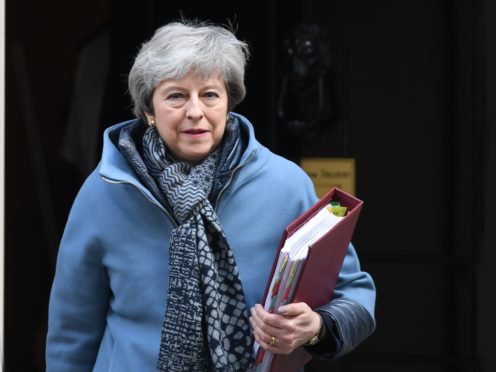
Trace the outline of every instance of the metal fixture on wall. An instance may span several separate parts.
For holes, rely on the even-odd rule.
[[[284,70],[281,83],[277,105],[277,113],[279,122],[294,136],[309,136],[317,134],[325,125],[329,125],[333,118],[332,95],[332,82],[330,73],[332,60],[330,44],[325,31],[319,25],[310,23],[301,23],[284,42],[283,59]]]

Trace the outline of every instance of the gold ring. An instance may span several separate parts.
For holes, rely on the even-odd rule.
[[[277,338],[273,336],[272,335],[269,343],[269,346],[275,346],[276,342],[277,342]]]

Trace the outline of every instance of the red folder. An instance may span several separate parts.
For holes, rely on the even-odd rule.
[[[288,238],[320,210],[328,205],[332,201],[338,201],[343,206],[347,207],[348,211],[345,217],[335,225],[310,247],[302,272],[297,282],[293,302],[306,302],[312,309],[329,302],[332,296],[333,291],[359,216],[363,203],[364,202],[338,188],[334,187],[308,210],[289,225],[283,232],[282,236],[264,296],[264,304],[276,268],[280,250],[283,246],[286,239]],[[289,355],[274,354],[269,372],[287,372],[296,371],[312,358],[301,346]]]

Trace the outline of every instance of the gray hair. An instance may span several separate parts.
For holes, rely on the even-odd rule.
[[[225,82],[228,94],[228,110],[230,111],[244,99],[246,92],[244,81],[245,68],[249,54],[248,44],[237,39],[233,32],[223,27],[205,23],[184,21],[170,23],[157,29],[151,39],[143,44],[136,57],[128,78],[128,88],[132,99],[134,115],[146,121],[145,113],[153,113],[152,98],[155,88],[163,81],[167,79],[180,79],[193,69],[202,75],[207,76],[212,73],[218,71]]]

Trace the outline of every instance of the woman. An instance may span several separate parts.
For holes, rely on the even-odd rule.
[[[129,88],[137,119],[115,125],[105,131],[102,159],[96,170],[89,176],[75,200],[60,247],[56,273],[51,294],[47,343],[47,371],[209,371],[247,371],[253,361],[253,342],[274,353],[288,353],[303,344],[315,356],[331,359],[350,351],[373,331],[375,292],[373,281],[368,274],[361,271],[354,248],[350,245],[333,299],[319,309],[311,309],[304,303],[286,305],[276,314],[268,314],[260,304],[282,230],[317,200],[311,181],[298,166],[272,153],[255,140],[253,128],[246,118],[231,111],[245,96],[244,72],[248,51],[247,46],[226,29],[213,25],[175,22],[158,29],[152,38],[141,47],[129,76]]]

